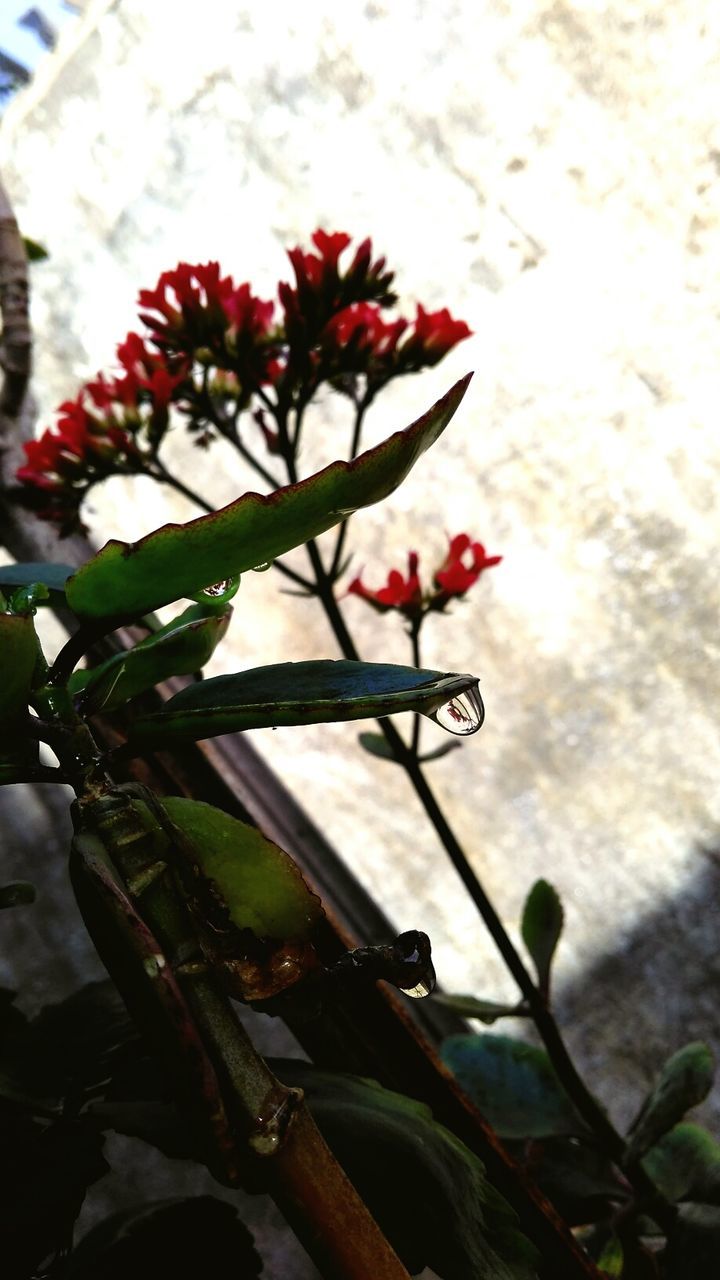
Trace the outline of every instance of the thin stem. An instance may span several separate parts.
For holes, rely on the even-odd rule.
[[[336,580],[341,562],[346,539],[349,521],[345,520],[341,524],[339,530],[328,576],[332,582]],[[358,452],[364,418],[369,402],[365,397],[356,408],[356,412],[350,451],[349,460],[354,460]]]
[[[51,766],[36,765],[13,769],[11,775],[6,775],[0,771],[0,785],[10,785],[20,783],[66,783],[70,780],[62,769]]]
[[[554,1017],[516,949],[495,909],[470,864],[427,780],[418,760],[389,720],[383,718],[378,724],[397,760],[404,768],[426,814],[527,1004],[534,1023],[547,1051],[559,1081],[578,1111],[613,1160],[621,1164],[625,1155],[625,1142],[576,1070]],[[347,659],[358,661],[360,656],[342,615],[314,544],[308,543],[307,548],[316,578],[319,597],[342,652]],[[669,1230],[675,1218],[675,1210],[660,1194],[642,1168],[638,1165],[624,1171],[653,1216],[664,1229]]]
[[[200,495],[168,470],[159,458],[155,458],[153,469],[150,473],[154,479],[169,486],[207,513],[211,513],[216,509]]]

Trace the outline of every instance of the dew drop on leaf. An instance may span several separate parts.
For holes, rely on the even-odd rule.
[[[458,736],[466,736],[479,731],[484,719],[484,708],[477,686],[455,696],[446,703],[427,714],[430,719],[449,732]]]
[[[209,599],[216,603],[224,603],[232,599],[238,591],[241,581],[240,574],[203,588],[194,598],[198,603],[203,603]]]
[[[272,561],[267,561],[254,566],[252,571],[258,573],[262,573],[267,571],[271,568],[273,563]]]

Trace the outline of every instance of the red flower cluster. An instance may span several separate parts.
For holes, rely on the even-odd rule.
[[[277,424],[295,404],[304,406],[324,381],[367,405],[379,389],[392,378],[435,364],[471,332],[465,322],[454,320],[446,309],[431,313],[418,305],[415,319],[386,318],[383,311],[397,300],[391,289],[393,277],[382,257],[374,258],[371,240],[365,239],[350,254],[351,238],[344,232],[315,231],[310,252],[295,247],[288,252],[296,283],[279,283],[280,316],[276,320],[275,303],[257,298],[247,283],[238,285],[214,263],[180,265],[162,274],[154,288],[139,292],[140,317],[147,330],[146,338],[131,332],[116,351],[121,372],[111,377],[100,374],[82,390],[76,400],[60,406],[58,426],[26,448],[27,462],[18,473],[28,503],[66,530],[79,525],[78,507],[90,485],[114,472],[148,469],[168,426],[171,406],[180,411],[199,444],[206,444],[244,409],[250,409],[270,451],[282,449],[284,436],[268,420],[278,408]]]
[[[230,276],[222,277],[217,261],[201,265],[180,263],[176,269],[162,273],[154,290],[141,290],[139,296],[140,318],[150,331],[152,340],[162,351],[179,353],[187,358],[237,373],[243,383],[250,382],[253,388],[263,382],[272,380],[275,346],[272,340],[274,303],[256,298],[247,282],[237,286]]]
[[[40,518],[59,524],[61,536],[83,527],[79,515],[81,502],[91,486],[113,474],[142,472],[147,456],[136,440],[142,428],[149,442],[158,442],[167,427],[169,406],[186,376],[186,366],[172,374],[162,358],[149,350],[138,335],[130,333],[117,350],[121,373],[109,378],[101,373],[83,388],[76,399],[60,404],[56,428],[46,430],[39,440],[25,443],[26,463],[18,469],[17,477],[25,489],[25,500]]]
[[[487,556],[481,543],[472,541],[467,534],[461,533],[451,539],[447,556],[433,575],[431,587],[423,593],[418,574],[419,556],[414,552],[409,552],[407,578],[399,570],[391,570],[385,586],[374,592],[365,586],[360,575],[349,584],[348,593],[359,596],[380,612],[395,609],[416,624],[430,611],[442,611],[452,598],[464,596],[485,570],[501,562],[502,556]]]

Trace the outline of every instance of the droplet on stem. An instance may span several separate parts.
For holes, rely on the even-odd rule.
[[[430,719],[449,732],[458,736],[466,736],[479,731],[484,719],[484,707],[477,686],[455,696],[435,710],[426,713]]]

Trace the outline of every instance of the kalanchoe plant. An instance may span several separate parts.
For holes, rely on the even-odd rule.
[[[435,364],[471,332],[463,320],[418,306],[413,320],[394,313],[393,276],[367,239],[352,250],[349,235],[318,230],[311,251],[290,250],[294,281],[279,283],[276,303],[223,275],[218,264],[180,265],[139,295],[144,335],[130,334],[118,348],[119,372],[97,378],[61,408],[57,427],[26,447],[27,463],[18,471],[22,498],[65,533],[80,526],[82,504],[90,488],[112,474],[144,474],[176,489],[208,514],[183,526],[167,526],[134,543],[110,542],[72,576],[46,565],[9,570],[0,615],[0,644],[12,673],[0,695],[0,778],[69,781],[77,793],[71,870],[78,900],[101,955],[172,1087],[183,1118],[142,1133],[171,1154],[196,1155],[228,1184],[263,1182],[286,1210],[324,1274],[380,1280],[431,1266],[442,1280],[527,1280],[542,1266],[473,1157],[416,1104],[361,1081],[313,1076],[311,1068],[280,1064],[274,1076],[235,1023],[226,994],[278,1012],[291,1023],[319,1011],[343,983],[384,978],[412,994],[426,994],[434,984],[428,939],[419,931],[347,954],[331,971],[319,961],[314,939],[323,908],[285,853],[257,832],[209,806],[114,782],[113,772],[144,750],[267,725],[378,718],[378,731],[359,735],[367,752],[401,767],[519,987],[516,1002],[439,994],[445,1006],[490,1025],[508,1015],[532,1021],[543,1048],[494,1034],[454,1036],[443,1047],[444,1060],[584,1244],[567,1275],[712,1279],[720,1266],[719,1151],[708,1135],[682,1119],[712,1086],[713,1062],[705,1045],[691,1044],[670,1058],[626,1137],[619,1133],[572,1063],[551,1007],[551,972],[565,917],[558,895],[543,879],[529,893],[520,931],[532,965],[526,964],[487,897],[426,777],[425,766],[459,745],[455,740],[423,754],[420,740],[423,715],[463,738],[483,724],[476,677],[423,669],[420,631],[431,614],[444,614],[502,560],[465,532],[452,535],[444,558],[423,580],[416,550],[374,590],[357,573],[346,583],[348,519],[356,509],[387,497],[451,419],[468,383],[464,379],[412,426],[361,454],[364,415],[389,381]],[[302,594],[316,596],[334,632],[343,660],[301,660],[190,683],[158,707],[137,707],[134,699],[170,675],[188,675],[204,664],[228,628],[240,572],[272,563]],[[172,470],[171,429],[185,428],[202,448],[227,439],[265,486],[220,510]],[[297,457],[305,420],[322,386],[349,401],[352,422],[346,459],[301,479]],[[363,663],[340,602],[348,595],[404,620],[412,652],[409,666]],[[69,1205],[34,1249],[31,1267],[58,1251],[87,1185],[104,1171],[84,1123],[99,1116],[93,1105],[75,1107]],[[80,671],[77,663],[100,637],[188,596],[196,602],[128,649]],[[33,611],[61,594],[79,626],[49,669],[33,632]],[[42,1082],[30,1140],[66,1141],[67,1094],[55,1079]],[[107,753],[94,735],[89,716],[121,710],[124,743]],[[29,1055],[45,1028],[15,1022],[7,1080]],[[316,1103],[313,1113],[365,1200],[347,1185],[304,1108],[298,1086]],[[246,1251],[248,1276],[258,1268],[239,1223],[226,1219],[222,1228]],[[374,1134],[376,1160],[369,1167],[357,1156],[357,1129]],[[0,906],[30,901],[33,889],[13,883],[0,892]],[[403,738],[388,716],[408,708],[416,713],[410,738]],[[92,1238],[69,1276],[93,1276]],[[281,558],[303,543],[309,558],[305,574]],[[38,763],[38,740],[51,744],[60,764],[54,770]],[[159,1210],[137,1233],[170,1231]],[[108,1128],[124,1123],[99,1089]],[[330,530],[330,552],[315,540]]]

